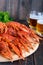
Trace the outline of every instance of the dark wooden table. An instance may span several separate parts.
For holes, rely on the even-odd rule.
[[[40,43],[39,47],[36,52],[28,57],[24,60],[22,60],[14,61],[13,63],[9,62],[10,63],[6,62],[2,62],[4,63],[0,62],[0,65],[43,65],[43,39],[41,42],[40,40]],[[16,20],[28,26],[28,23],[24,20],[25,21],[20,20]]]

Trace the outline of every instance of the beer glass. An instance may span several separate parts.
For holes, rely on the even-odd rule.
[[[37,21],[38,17],[38,13],[35,11],[31,11],[28,18],[27,17],[27,21],[30,25],[28,26],[33,29],[36,29]]]
[[[38,21],[37,19],[37,27],[36,25],[37,28],[36,29],[38,33],[38,34],[43,36],[43,19],[39,19]]]

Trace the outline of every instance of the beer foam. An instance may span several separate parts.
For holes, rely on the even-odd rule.
[[[30,18],[34,19],[38,19],[38,16],[34,14],[30,14]]]
[[[41,15],[37,17],[39,18],[37,19],[43,20],[43,15]]]
[[[37,20],[37,23],[42,24],[43,24],[43,20],[39,20],[41,19]]]

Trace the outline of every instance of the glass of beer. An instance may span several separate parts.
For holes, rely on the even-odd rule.
[[[37,23],[38,15],[36,11],[31,11],[29,15],[29,19],[28,17],[27,21],[30,25],[28,26],[33,29],[37,29],[36,28]]]
[[[38,33],[41,35],[43,35],[43,20],[39,19],[38,21],[37,19],[37,27],[36,25],[37,29],[36,27]]]

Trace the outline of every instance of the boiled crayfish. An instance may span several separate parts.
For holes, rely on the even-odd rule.
[[[42,39],[40,37],[35,34],[36,33],[25,25],[18,22],[15,22],[16,21],[8,22],[8,23],[2,23],[2,22],[0,22],[0,54],[3,55],[5,58],[10,59],[10,60],[13,59],[12,54],[13,52],[18,55],[20,58],[24,59],[23,55],[22,50],[25,50],[27,52],[31,51],[28,49],[31,48],[31,49],[34,49],[34,48],[32,44],[36,44],[39,43],[39,39]],[[29,48],[28,47],[29,47]]]

